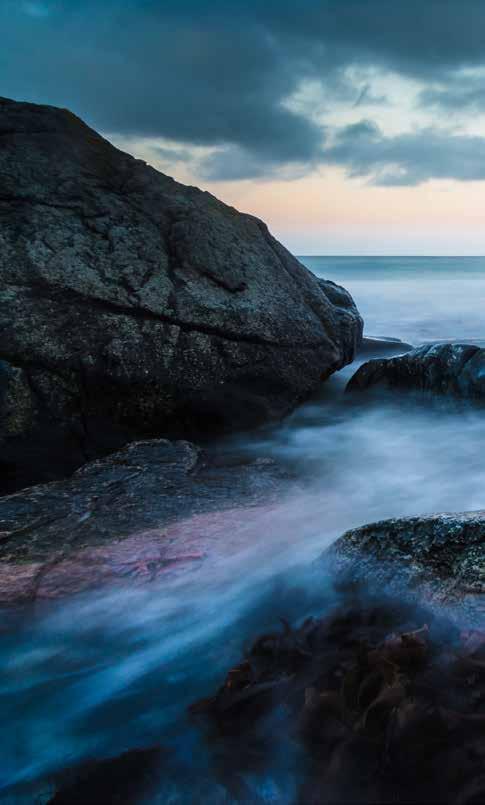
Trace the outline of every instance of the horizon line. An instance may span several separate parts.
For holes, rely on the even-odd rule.
[[[398,258],[419,258],[438,259],[449,258],[454,259],[458,258],[465,259],[476,259],[485,258],[485,254],[401,254],[397,253],[389,254],[362,254],[358,253],[352,254],[347,254],[313,253],[311,254],[296,254],[296,256],[300,258],[317,257],[340,258]]]

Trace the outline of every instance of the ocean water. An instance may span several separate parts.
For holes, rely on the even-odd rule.
[[[345,382],[358,365],[358,361],[324,383],[319,394],[282,423],[229,439],[217,448],[276,459],[290,468],[295,478],[295,489],[281,502],[283,517],[263,510],[252,544],[241,554],[221,559],[195,576],[137,590],[122,590],[56,604],[52,609],[0,630],[0,803],[28,803],[48,794],[51,776],[86,759],[111,757],[130,748],[162,743],[168,758],[157,792],[142,800],[148,803],[227,803],[233,801],[215,780],[210,746],[187,718],[186,706],[213,691],[250,641],[285,617],[295,622],[312,612],[323,612],[334,596],[322,562],[315,562],[325,548],[346,529],[384,517],[485,508],[485,418],[481,409],[451,400],[400,396],[379,402],[344,397]],[[301,259],[311,270],[348,288],[364,316],[366,334],[400,338],[415,344],[436,340],[456,340],[478,343],[485,338],[485,258],[351,258],[314,257]],[[276,758],[262,776],[252,783],[261,801],[291,803],[294,780],[290,766]]]
[[[300,257],[301,261],[318,276],[326,277],[345,286],[352,294],[364,318],[366,333],[373,335],[393,336],[414,344],[438,340],[469,340],[473,343],[485,337],[483,306],[485,295],[485,257]]]

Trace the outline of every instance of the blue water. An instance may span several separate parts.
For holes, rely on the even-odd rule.
[[[352,294],[364,318],[367,334],[394,336],[415,344],[436,340],[470,340],[474,342],[485,339],[484,305],[485,301],[485,257],[300,257],[301,261],[318,276],[326,277],[345,286]]]
[[[422,401],[399,397],[376,406],[363,400],[357,405],[343,396],[343,385],[357,364],[332,378],[315,398],[282,423],[230,440],[227,447],[256,456],[271,456],[293,467],[299,486],[285,504],[289,507],[286,534],[262,518],[260,539],[244,555],[201,570],[196,577],[143,590],[127,590],[59,603],[54,609],[0,633],[0,793],[0,802],[27,804],[49,795],[51,774],[86,758],[111,756],[131,747],[161,742],[172,749],[173,761],[152,803],[229,803],[211,777],[209,752],[200,734],[189,725],[184,711],[188,702],[211,693],[251,638],[276,623],[280,614],[295,619],[326,606],[329,594],[322,574],[310,565],[330,542],[350,527],[390,516],[485,508],[485,422],[482,411],[448,401]],[[414,344],[445,339],[478,342],[485,339],[485,258],[353,258],[314,257],[301,259],[316,273],[346,286],[364,315],[368,335],[399,337]],[[280,767],[257,785],[268,801],[291,801],[291,785]]]

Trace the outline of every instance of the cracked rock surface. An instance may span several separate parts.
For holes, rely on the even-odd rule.
[[[67,110],[0,99],[0,429],[4,491],[69,472],[86,460],[137,437],[183,433],[191,435],[244,426],[283,415],[317,388],[319,382],[351,360],[362,333],[362,321],[347,291],[319,281],[271,236],[265,224],[220,202],[208,193],[181,184],[117,149]],[[17,412],[11,402],[18,398]]]

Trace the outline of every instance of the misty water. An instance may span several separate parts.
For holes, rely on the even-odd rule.
[[[346,382],[359,362],[327,381],[318,395],[282,423],[228,440],[217,449],[272,457],[287,466],[296,482],[278,512],[262,509],[258,537],[242,554],[220,559],[191,576],[165,581],[162,585],[81,597],[23,618],[2,617],[0,689],[1,802],[33,802],[36,795],[48,797],[50,775],[88,758],[107,758],[131,748],[160,744],[167,748],[167,761],[157,793],[145,802],[227,802],[212,773],[214,759],[202,733],[192,725],[185,711],[191,702],[214,691],[249,642],[263,630],[277,626],[280,615],[296,622],[311,612],[322,612],[331,604],[333,592],[323,562],[315,562],[328,544],[350,527],[391,516],[483,508],[485,504],[484,418],[482,409],[449,400],[401,396],[377,401],[343,396]],[[400,338],[415,344],[447,339],[478,344],[484,338],[485,258],[315,258],[302,258],[312,271],[345,286],[353,295],[366,323],[366,334]],[[265,801],[292,801],[292,762],[274,757],[274,768],[254,784]]]

